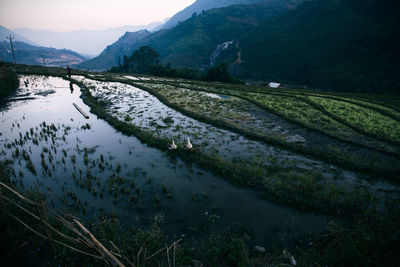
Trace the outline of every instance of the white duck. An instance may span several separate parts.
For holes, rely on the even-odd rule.
[[[171,145],[170,143],[168,148],[171,150],[173,150],[177,149],[177,145],[175,144],[173,138],[172,140],[172,144]]]
[[[190,141],[189,136],[187,139],[187,144],[186,142],[185,146],[187,149],[192,149],[193,146],[192,145]]]

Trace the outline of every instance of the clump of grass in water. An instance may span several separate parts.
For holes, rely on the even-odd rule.
[[[73,155],[69,158],[71,158],[71,161],[74,165],[76,162],[76,157],[77,156]]]
[[[116,168],[116,172],[119,173],[120,173],[121,169],[121,166],[119,162],[118,163],[118,164]]]
[[[90,124],[88,123],[84,124],[86,125],[81,126],[81,129],[86,130],[90,130],[91,128]]]
[[[163,121],[165,124],[173,124],[174,122],[173,118],[169,116],[169,117],[164,118]]]
[[[169,191],[167,187],[163,184],[161,185],[162,187],[162,192],[163,194],[167,194]]]
[[[44,155],[41,160],[41,163],[43,171],[46,173],[48,172],[49,168],[44,159]]]
[[[133,120],[133,118],[131,118],[128,114],[124,117],[124,121],[127,122],[129,122]]]

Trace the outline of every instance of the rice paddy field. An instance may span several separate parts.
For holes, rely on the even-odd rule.
[[[166,257],[155,253],[166,244],[180,240],[179,254],[173,256],[178,266],[191,265],[198,261],[207,265],[263,266],[265,262],[293,265],[292,254],[299,264],[306,266],[313,261],[323,263],[324,252],[334,253],[334,248],[324,244],[323,236],[333,239],[343,236],[356,240],[363,239],[366,232],[375,237],[386,235],[360,227],[352,229],[350,238],[338,230],[359,225],[361,218],[383,218],[392,224],[384,229],[395,230],[400,193],[400,97],[390,96],[327,93],[286,88],[275,89],[244,85],[209,83],[168,78],[102,73],[76,73],[69,79],[51,68],[45,73],[37,73],[34,69],[19,67],[19,89],[1,106],[0,159],[5,165],[7,183],[16,190],[43,200],[51,210],[78,218],[86,225],[99,225],[98,218],[113,218],[122,234],[135,229],[135,257],[118,257],[139,265],[140,259],[145,266],[170,266],[168,248]],[[106,236],[112,227],[108,225],[95,233]],[[141,253],[146,246],[149,257]],[[188,137],[193,147],[187,149]],[[260,247],[270,252],[260,252]]]

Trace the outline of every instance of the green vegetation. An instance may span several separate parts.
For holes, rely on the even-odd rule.
[[[398,256],[399,250],[399,229],[398,225],[400,216],[397,204],[395,204],[390,212],[393,214],[369,214],[356,219],[352,225],[348,227],[339,224],[333,223],[329,226],[326,235],[318,237],[312,242],[307,244],[308,248],[304,251],[300,252],[301,256],[298,259],[302,266],[395,266],[399,264],[400,260]]]
[[[238,133],[251,138],[264,141],[269,144],[277,145],[290,150],[310,155],[347,168],[366,171],[390,178],[396,179],[399,168],[399,150],[394,146],[369,137],[370,135],[364,135],[341,121],[334,118],[304,100],[306,96],[311,96],[316,93],[299,90],[276,90],[238,85],[220,84],[213,84],[196,81],[188,82],[168,80],[164,82],[160,79],[153,78],[157,81],[147,81],[143,82],[120,80],[122,82],[132,84],[153,94],[164,103],[188,116]],[[317,138],[316,140],[311,140],[304,145],[286,141],[287,134],[279,134],[274,130],[275,126],[271,128],[269,119],[255,114],[260,114],[260,110],[253,110],[252,103],[280,117],[284,120],[294,123],[307,140]],[[217,95],[209,96],[205,92],[232,96],[228,98],[221,98]],[[308,138],[309,133],[302,131],[308,128],[316,132]],[[331,98],[331,94],[320,94],[319,96]],[[357,98],[353,97],[345,97],[350,101]],[[391,122],[394,126],[398,124],[397,120]],[[393,111],[394,115],[400,113]]]
[[[171,64],[172,68],[188,68],[203,70],[210,66],[210,57],[219,45],[228,41],[234,42],[214,59],[216,65],[226,62],[228,71],[235,79],[273,81],[303,85],[330,91],[399,94],[399,75],[400,61],[398,49],[400,47],[398,26],[400,15],[398,2],[391,1],[367,0],[290,1],[274,0],[252,5],[238,5],[210,10],[194,16],[169,30],[154,33],[127,46],[132,50],[118,54],[126,55],[142,46],[152,46],[160,55],[161,61],[165,64]],[[165,72],[157,74],[167,76]]]
[[[342,120],[348,125],[355,128],[364,133],[369,134],[390,142],[396,143],[400,144],[400,123],[397,121],[374,110],[369,109],[355,104],[325,98],[310,96],[309,99],[313,102],[321,106],[323,109]],[[396,117],[400,114],[393,112]]]
[[[246,32],[262,21],[267,22],[288,11],[290,1],[286,0],[273,1],[269,1],[262,5],[242,5],[232,6],[221,9],[214,9],[206,11],[201,14],[196,14],[189,19],[181,23],[170,30],[151,35],[132,45],[131,48],[134,50],[144,45],[149,45],[159,52],[163,62],[169,63],[174,67],[182,67],[198,69],[201,66],[210,64],[210,56],[219,44],[231,40],[236,40]],[[218,65],[224,61],[220,61]]]
[[[159,54],[154,49],[149,46],[142,46],[132,54],[129,58],[125,56],[123,62],[122,66],[122,70],[126,73],[133,72],[133,73],[144,74],[148,74],[151,67],[159,64]]]
[[[385,106],[381,104],[377,104],[370,101],[361,100],[353,98],[337,97],[332,99],[337,99],[355,104],[357,104],[363,107],[369,108],[376,111],[388,116],[398,121],[400,121],[400,113],[394,109]]]
[[[16,90],[19,84],[19,81],[17,76],[15,72],[11,70],[9,66],[5,64],[1,63],[0,64],[0,99],[2,99],[9,95]]]
[[[221,82],[228,83],[232,83],[235,81],[234,80],[228,72],[227,69],[226,63],[223,63],[219,66],[208,69],[207,73],[204,79],[204,80],[208,81]]]
[[[278,95],[254,93],[247,93],[243,96],[259,104],[269,111],[278,114],[288,120],[293,121],[315,130],[322,129],[325,133],[345,138],[352,134],[348,131],[347,127],[332,119],[320,111],[301,101],[297,101],[291,97]]]
[[[67,49],[58,49],[50,47],[46,47],[33,45],[23,42],[19,41],[14,41],[14,48],[16,51],[16,59],[17,63],[23,64],[42,65],[42,61],[38,62],[38,60],[42,55],[46,55],[46,59],[53,64],[57,64],[59,66],[65,66],[69,64],[73,64],[77,62],[82,62],[86,59],[83,56],[71,50]],[[10,54],[10,46],[9,42],[4,41],[0,41],[0,58],[5,62],[13,62],[13,57],[11,52]]]
[[[315,209],[321,212],[336,213],[339,209],[342,214],[349,214],[358,210],[368,209],[380,202],[374,191],[364,187],[355,189],[350,183],[343,181],[338,182],[327,179],[323,179],[321,175],[311,170],[310,171],[294,167],[285,167],[272,158],[270,159],[271,165],[266,165],[255,160],[251,161],[242,160],[238,161],[231,161],[225,159],[217,153],[212,153],[213,150],[207,151],[201,146],[196,146],[190,151],[180,149],[170,152],[189,162],[196,162],[222,176],[233,184],[258,189],[267,199],[304,209]],[[89,89],[81,82],[75,81],[83,90],[85,103],[91,107],[91,111],[99,117],[105,120],[115,128],[125,134],[137,136],[142,142],[168,152],[169,137],[160,136],[154,131],[142,129],[135,125],[118,118],[107,112],[101,104],[101,100],[92,96]],[[392,169],[390,171],[381,169],[383,173],[389,174],[397,166],[385,165]],[[160,94],[156,94],[163,102],[168,103],[167,99]],[[197,118],[199,114],[193,111],[187,115]],[[103,77],[102,80],[113,79],[110,77]],[[142,87],[147,90],[154,94],[156,92]],[[153,82],[143,81],[145,85]],[[361,158],[356,162],[362,162]],[[178,144],[179,149],[183,146]],[[331,152],[335,151],[333,146]],[[195,195],[194,199],[199,199]]]
[[[42,75],[49,75],[57,77],[62,77],[66,76],[67,72],[66,68],[56,67],[43,67],[38,65],[34,65],[16,64],[16,65],[9,63],[0,63],[7,68],[11,68],[12,66],[13,71],[19,74],[23,74]],[[80,71],[75,69],[71,69],[72,76],[73,75],[78,75],[84,73]]]
[[[242,77],[292,82],[333,91],[390,93],[399,95],[399,77],[396,73],[399,68],[400,60],[398,49],[400,43],[398,26],[400,17],[398,2],[373,0],[366,1],[356,0],[344,0],[338,1],[330,0],[328,1],[307,1],[292,12],[269,23],[263,23],[257,27],[250,30],[239,39],[241,43],[243,63],[240,67],[243,71]]]
[[[159,59],[160,55],[150,46],[143,46],[133,52],[129,57],[124,55],[123,60],[123,64],[117,67],[110,68],[109,72],[120,73],[124,73],[147,74],[165,77],[183,78],[188,79],[211,81],[216,81],[230,83],[238,82],[228,73],[226,63],[223,63],[217,67],[209,68],[205,74],[199,71],[188,69],[173,69],[170,65],[164,66],[161,64]]]
[[[367,137],[369,136],[376,137],[380,140],[388,141],[390,143],[398,143],[397,139],[399,122],[372,109],[348,102],[338,101],[331,99],[325,95],[304,97],[305,94],[297,95],[295,91],[291,94],[267,93],[266,94],[256,93],[243,93],[241,96],[260,105],[269,111],[276,114],[288,120],[308,128],[315,130],[344,141],[349,141],[369,147],[380,147],[379,143],[371,146],[371,142]],[[397,117],[400,113],[392,111],[392,114]]]

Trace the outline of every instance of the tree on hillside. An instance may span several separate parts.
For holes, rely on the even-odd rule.
[[[240,82],[240,81],[234,79],[228,72],[226,63],[222,63],[221,65],[211,68],[205,73],[198,70],[187,68],[172,68],[170,64],[165,65],[161,64],[159,58],[160,56],[156,50],[149,46],[142,46],[128,57],[124,54],[123,59],[123,63],[110,69],[109,72],[122,73],[128,73],[147,74],[164,77],[173,77],[177,78],[201,80],[231,83]]]
[[[160,56],[156,50],[149,46],[142,46],[137,50],[130,56],[129,61],[132,65],[134,74],[135,73],[144,73],[148,72],[151,67],[160,64],[160,60],[159,58]]]
[[[129,60],[127,56],[125,54],[123,57],[123,61],[122,70],[123,72],[128,73],[129,71]]]
[[[205,80],[210,81],[216,81],[221,82],[232,83],[235,81],[234,80],[227,70],[227,66],[225,62],[220,65],[216,67],[210,68],[205,76]]]

